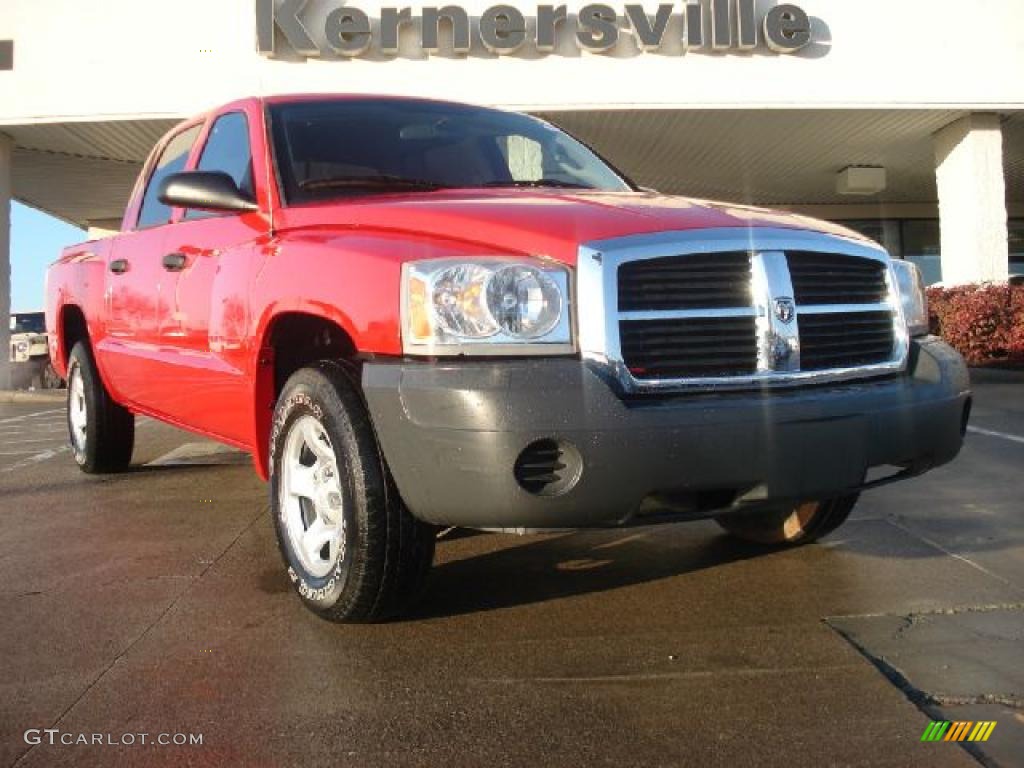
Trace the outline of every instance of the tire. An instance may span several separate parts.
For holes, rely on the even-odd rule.
[[[79,342],[73,347],[68,364],[67,419],[71,452],[78,466],[85,472],[91,474],[102,474],[122,471],[129,466],[134,446],[134,415],[111,398],[101,379],[90,348],[86,342]]]
[[[744,541],[771,546],[796,546],[811,543],[831,533],[845,522],[857,502],[859,495],[854,494],[830,499],[804,502],[797,505],[722,515],[715,518],[716,522],[731,535]]]
[[[298,371],[288,379],[275,407],[271,440],[271,509],[279,547],[293,585],[305,605],[322,618],[337,623],[367,623],[393,618],[408,608],[421,591],[433,560],[436,530],[413,517],[404,504],[387,469],[359,391],[357,373],[343,364],[325,361]]]

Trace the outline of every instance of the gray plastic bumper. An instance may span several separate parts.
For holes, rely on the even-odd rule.
[[[653,522],[646,513],[668,498],[676,511],[689,504],[689,517],[706,516],[711,510],[782,500],[829,497],[862,489],[869,469],[892,464],[913,475],[952,460],[960,450],[970,397],[968,374],[961,357],[939,340],[915,340],[907,373],[885,379],[776,391],[685,395],[627,400],[585,363],[571,359],[367,363],[362,371],[365,395],[383,451],[403,498],[416,516],[436,524],[488,528],[569,528]],[[537,496],[521,488],[512,470],[523,448],[545,437],[572,443],[583,462],[576,486],[561,496]]]

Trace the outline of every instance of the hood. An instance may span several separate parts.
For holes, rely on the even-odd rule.
[[[639,234],[700,229],[774,227],[820,232],[865,241],[861,235],[836,225],[803,216],[744,206],[649,193],[616,193],[511,189],[507,190],[474,190],[378,196],[290,208],[282,210],[282,227],[338,227],[395,232],[470,243],[496,253],[543,255],[574,265],[579,244]]]

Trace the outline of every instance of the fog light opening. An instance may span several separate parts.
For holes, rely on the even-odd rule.
[[[513,469],[514,476],[519,486],[532,495],[546,497],[565,495],[577,485],[583,470],[583,461],[578,449],[568,441],[546,438],[530,443],[518,456]]]
[[[962,414],[960,430],[961,437],[966,436],[973,404],[973,398],[968,398],[965,403]]]

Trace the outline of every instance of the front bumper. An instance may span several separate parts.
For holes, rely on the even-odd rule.
[[[588,364],[573,359],[367,363],[363,370],[363,388],[382,449],[404,500],[418,518],[440,525],[508,529],[602,527],[706,516],[713,512],[761,505],[775,501],[830,497],[866,487],[869,469],[886,466],[899,467],[903,475],[916,474],[952,460],[960,450],[970,399],[968,374],[961,357],[941,341],[931,338],[914,341],[907,373],[884,379],[765,392],[709,393],[627,399]],[[548,437],[573,445],[582,464],[577,483],[561,495],[538,496],[521,488],[512,469],[525,447]]]

